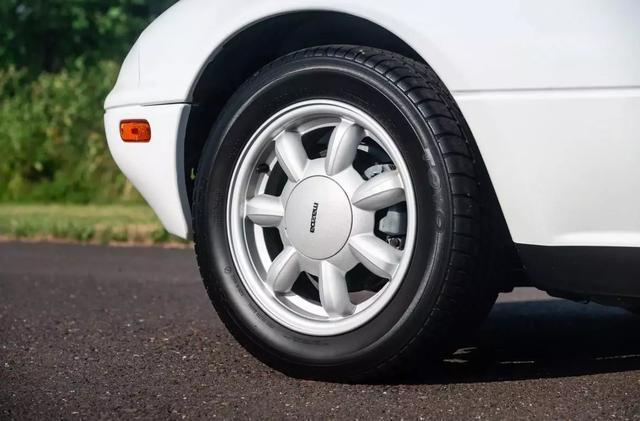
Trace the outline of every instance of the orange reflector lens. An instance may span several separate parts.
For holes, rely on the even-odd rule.
[[[135,119],[137,120],[124,120],[120,122],[120,131],[121,139],[126,142],[149,142],[151,138],[151,129],[149,124],[147,120]]]

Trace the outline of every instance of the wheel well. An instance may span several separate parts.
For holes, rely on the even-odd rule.
[[[291,13],[272,17],[254,24],[240,32],[226,42],[206,65],[194,86],[192,93],[193,106],[187,126],[184,154],[188,196],[191,205],[192,199],[193,177],[201,152],[210,130],[223,106],[244,81],[266,64],[283,55],[308,47],[330,44],[352,44],[384,49],[401,54],[419,61],[424,61],[410,46],[388,30],[370,21],[347,14],[335,12],[310,11]]]
[[[266,64],[286,54],[309,47],[333,44],[346,44],[385,49],[424,63],[424,59],[404,41],[386,29],[370,21],[347,14],[335,12],[311,11],[291,13],[272,17],[249,26],[228,40],[211,58],[204,68],[194,85],[192,93],[192,107],[187,124],[184,148],[184,158],[189,206],[193,203],[193,193],[194,176],[202,150],[212,127],[225,104],[242,83]],[[504,248],[501,252],[508,278],[500,288],[505,292],[514,286],[527,285],[522,265],[509,233],[497,199],[493,192],[498,214],[498,223],[505,232]]]

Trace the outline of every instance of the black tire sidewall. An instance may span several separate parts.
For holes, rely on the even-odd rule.
[[[326,370],[339,370],[341,374],[371,369],[397,354],[424,330],[443,286],[452,238],[451,201],[446,181],[447,174],[433,134],[413,103],[393,84],[379,74],[359,64],[335,58],[321,57],[294,60],[272,67],[245,83],[228,103],[218,120],[206,144],[197,173],[194,206],[194,234],[199,264],[208,293],[222,319],[237,339],[258,358],[285,371],[296,374],[301,367],[312,377],[314,367],[330,375]],[[277,112],[294,103],[315,98],[330,99],[344,102],[361,109],[374,118],[396,141],[411,176],[416,197],[417,215],[417,233],[413,256],[404,280],[391,301],[377,316],[356,330],[332,337],[318,337],[301,334],[276,323],[252,300],[239,277],[232,258],[227,234],[226,217],[227,198],[232,174],[239,157],[247,142],[262,123]]]

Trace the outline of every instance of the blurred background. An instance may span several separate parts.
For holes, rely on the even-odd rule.
[[[5,238],[63,240],[104,243],[120,242],[159,243],[174,243],[179,242],[167,234],[137,192],[118,170],[109,153],[103,131],[103,101],[116,80],[120,64],[140,33],[151,21],[176,1],[169,0],[1,0],[0,5],[0,236]]]

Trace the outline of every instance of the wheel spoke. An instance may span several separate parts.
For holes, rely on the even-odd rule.
[[[296,132],[285,131],[275,139],[276,145],[275,149],[278,161],[289,179],[294,182],[299,181],[303,175],[308,161],[308,157],[302,144],[300,134]]]
[[[270,285],[274,292],[279,293],[284,293],[289,291],[292,287],[300,273],[300,269],[298,259],[298,252],[292,247],[286,247],[273,261],[267,273],[267,284]]]
[[[368,269],[373,273],[383,278],[390,279],[395,274],[402,256],[402,252],[372,234],[361,234],[350,238],[349,245],[351,250],[359,261]]]
[[[323,307],[329,316],[345,316],[354,313],[355,306],[351,303],[348,292],[347,285],[344,273],[330,263],[323,261],[320,266],[319,287],[320,300]]]
[[[364,137],[364,130],[358,125],[344,119],[340,124],[335,127],[331,135],[328,146],[325,164],[325,170],[328,175],[334,175],[342,171],[352,165],[356,155],[358,145]]]
[[[381,173],[363,183],[354,193],[351,200],[356,207],[367,210],[376,210],[385,208],[401,202],[405,200],[405,193],[400,175],[397,170],[394,170]]]
[[[258,225],[265,227],[271,227],[279,225],[282,219],[284,212],[282,203],[279,197],[266,194],[261,194],[249,200],[246,205],[246,216],[253,222]]]

